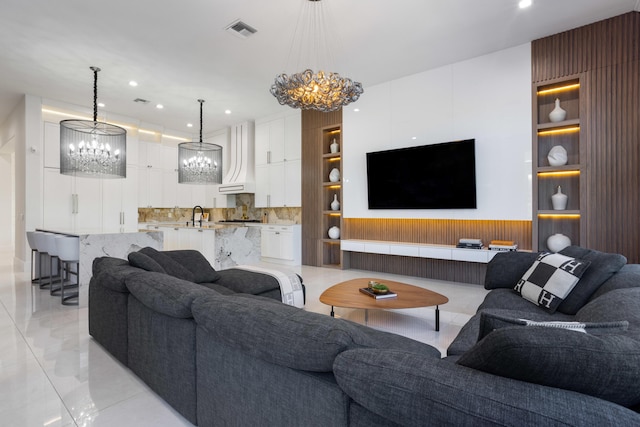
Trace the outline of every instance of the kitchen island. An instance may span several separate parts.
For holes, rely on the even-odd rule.
[[[199,250],[216,270],[225,269],[241,265],[254,265],[260,262],[261,254],[261,228],[259,223],[248,223],[237,222],[220,224],[204,222],[201,227],[196,221],[196,227],[182,223],[163,223],[147,224],[147,229],[164,233],[164,250],[190,249]]]
[[[79,281],[80,286],[88,284],[92,274],[92,268],[93,260],[98,257],[107,256],[119,258],[126,260],[129,253],[137,251],[142,248],[148,246],[158,250],[163,250],[163,233],[155,230],[140,230],[137,232],[113,233],[85,233],[74,231],[65,230],[35,229],[38,231],[43,231],[75,237],[79,237],[79,260],[80,264]]]

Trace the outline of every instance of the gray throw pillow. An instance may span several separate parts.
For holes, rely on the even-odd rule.
[[[497,253],[487,265],[484,286],[488,290],[500,288],[512,288],[530,267],[537,257],[539,253],[510,251]]]
[[[538,255],[536,260],[518,282],[513,289],[522,296],[522,297],[549,312],[554,313],[559,305],[573,289],[582,275],[589,266],[590,262],[575,258],[568,257],[557,253],[543,253]]]
[[[220,279],[221,275],[215,270],[204,256],[203,254],[196,250],[174,250],[172,251],[163,251],[163,253],[177,262],[193,274],[195,283],[213,283]]]
[[[575,315],[589,300],[592,295],[596,292],[601,285],[615,274],[626,264],[627,260],[625,257],[619,254],[606,253],[584,248],[577,246],[569,246],[558,253],[571,257],[576,258],[591,262],[589,268],[583,275],[577,285],[558,307],[558,311],[567,314]]]
[[[468,367],[500,376],[537,384],[574,391],[607,400],[630,408],[640,403],[640,342],[624,335],[592,335],[558,328],[528,327],[524,328],[517,326],[498,329],[490,333],[460,357],[456,363]]]
[[[130,265],[139,268],[149,271],[163,273],[167,274],[163,267],[150,257],[142,253],[138,252],[132,252],[128,254],[128,258]]]
[[[192,282],[195,282],[194,275],[188,270],[168,256],[161,252],[160,252],[153,248],[149,247],[144,247],[139,252],[143,253],[151,258],[163,267],[167,274],[180,279]]]
[[[524,327],[535,327],[558,328],[577,332],[595,334],[606,334],[623,332],[628,331],[629,321],[597,322],[561,321],[535,321],[527,319],[507,317],[492,313],[486,312],[481,312],[480,317],[478,341],[482,340],[486,336],[495,330],[507,327],[519,326]]]

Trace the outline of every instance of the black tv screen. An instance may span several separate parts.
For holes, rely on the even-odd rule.
[[[367,153],[367,167],[368,201],[369,209],[477,209],[475,166],[475,138],[459,141]]]

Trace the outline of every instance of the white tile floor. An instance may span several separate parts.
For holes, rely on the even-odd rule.
[[[47,291],[31,286],[28,274],[14,273],[11,263],[12,253],[0,253],[0,417],[0,425],[13,427],[96,426],[141,427],[192,426],[158,397],[141,381],[100,347],[88,334],[87,286],[82,287],[79,307],[60,305],[59,298],[51,297]],[[391,311],[369,311],[368,323],[371,327],[404,335],[437,347],[443,352],[483,299],[486,291],[480,286],[353,270],[339,270],[304,266],[291,268],[303,277],[307,288],[307,310],[329,314],[330,308],[317,300],[324,289],[338,282],[357,277],[385,278],[425,287],[448,296],[450,302],[441,307],[441,332],[434,332],[434,310],[429,308]],[[364,311],[336,308],[337,316],[364,323]]]

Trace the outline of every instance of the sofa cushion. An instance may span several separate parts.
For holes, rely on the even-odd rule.
[[[130,265],[149,271],[163,273],[167,274],[163,267],[150,257],[140,252],[132,252],[128,254],[128,258]]]
[[[208,298],[198,298],[192,305],[193,314],[198,326],[204,328],[213,339],[251,356],[279,365],[301,370],[321,372],[331,372],[336,355],[349,348],[367,347],[372,348],[395,348],[439,359],[441,356],[438,350],[430,346],[399,335],[379,331],[348,321],[310,312],[273,300],[251,295],[243,295],[239,294],[216,299],[212,301]]]
[[[503,308],[496,308],[495,304],[488,308],[483,308],[466,323],[447,349],[447,355],[451,356],[463,354],[475,345],[478,340],[480,325],[481,313],[490,313],[505,317],[516,318],[526,316],[527,319],[538,321],[570,321],[575,319],[571,316],[556,312],[552,314],[538,307],[523,299],[510,289],[497,289],[490,292],[487,296],[488,299],[496,294],[512,298],[492,298],[492,300],[498,300],[505,301],[505,304],[499,307],[510,307],[509,309]],[[522,310],[515,302],[526,305],[529,310]]]
[[[229,268],[218,272],[221,277],[214,283],[221,285],[230,289],[236,293],[260,294],[268,291],[275,290],[279,292],[280,288],[278,280],[270,275],[260,273],[239,268]]]
[[[203,254],[196,250],[175,250],[171,251],[163,251],[163,253],[177,262],[193,274],[195,283],[211,283],[215,282],[220,278],[220,274],[215,270],[204,256]]]
[[[131,265],[127,260],[110,257],[100,257],[94,259],[92,265],[92,276],[97,279],[96,282],[110,290],[121,293],[129,293],[125,281],[127,276],[146,271]]]
[[[557,253],[541,253],[536,259],[532,265],[513,288],[525,299],[553,313],[575,286],[584,272],[589,266],[590,262],[575,258],[568,257]]]
[[[480,323],[478,337],[478,341],[482,340],[485,336],[494,331],[501,328],[518,326],[525,327],[537,327],[558,328],[577,332],[594,334],[611,333],[619,333],[627,330],[629,325],[629,321],[603,322],[589,322],[567,321],[536,321],[520,318],[515,318],[487,312],[482,312],[480,315]]]
[[[179,263],[173,260],[173,259],[162,252],[150,247],[141,248],[139,252],[143,253],[151,258],[163,267],[166,273],[177,278],[192,282],[195,282],[195,278],[193,274]]]
[[[194,300],[199,296],[209,295],[213,298],[222,296],[214,291],[203,286],[197,284],[164,274],[155,272],[144,272],[126,277],[126,284],[131,293],[144,305],[154,311],[176,318],[189,318],[193,317],[191,307]]]
[[[507,288],[512,289],[518,281],[531,266],[538,256],[538,253],[510,251],[497,253],[487,265],[484,284],[485,289]]]
[[[640,341],[640,310],[638,306],[640,299],[640,288],[626,288],[613,290],[586,304],[575,316],[575,321],[586,322],[611,322],[625,320],[629,322],[629,328],[626,334]]]
[[[632,406],[640,403],[640,342],[623,335],[593,335],[555,328],[529,327],[506,327],[491,332],[457,360],[458,364],[500,376],[538,384],[570,390],[604,399],[626,406]]]
[[[626,264],[616,273],[609,279],[603,283],[591,297],[590,300],[591,301],[613,290],[629,288],[636,288],[640,287],[640,264]]]
[[[589,299],[602,284],[616,273],[626,264],[627,260],[625,257],[619,254],[606,253],[584,248],[577,246],[569,246],[558,253],[574,258],[578,258],[590,262],[590,266],[584,273],[575,287],[559,306],[558,311],[568,314],[576,314],[580,308],[586,304]]]

